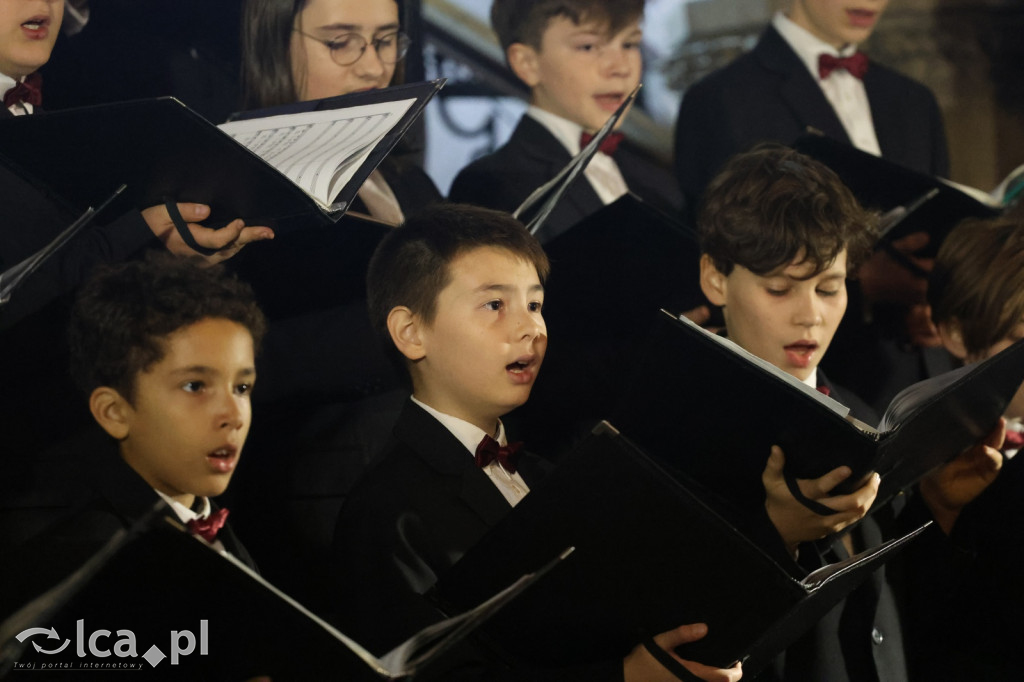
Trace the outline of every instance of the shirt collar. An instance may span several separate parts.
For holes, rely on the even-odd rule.
[[[4,74],[0,73],[0,99],[10,90],[15,87],[18,81],[11,77]]]
[[[568,150],[571,156],[576,156],[580,151],[580,140],[583,129],[581,125],[531,104],[526,113],[543,126]]]
[[[801,382],[814,389],[817,389],[819,385],[818,382],[818,374],[816,366],[810,375],[805,379]]]
[[[493,434],[489,434],[475,425],[456,417],[441,412],[435,409],[412,396],[412,401],[430,414],[449,430],[456,439],[466,447],[469,452],[475,455],[477,447],[486,435],[494,436]],[[498,419],[497,436],[495,440],[502,446],[507,445],[507,439],[503,424]]]
[[[854,54],[857,50],[857,44],[848,44],[840,50],[825,42],[791,20],[782,12],[776,12],[773,18],[772,25],[778,31],[808,69],[816,80],[820,80],[819,76],[818,65],[819,56],[823,53],[838,57],[845,57]]]
[[[201,497],[196,500],[201,500],[200,504],[193,506],[199,506],[199,511],[197,512],[158,490],[156,490],[157,494],[166,502],[182,522],[187,524],[190,521],[197,518],[205,518],[210,515],[212,508],[208,497]]]

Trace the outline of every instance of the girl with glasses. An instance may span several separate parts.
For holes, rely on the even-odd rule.
[[[398,0],[247,0],[243,14],[242,55],[243,88],[246,108],[261,108],[387,87],[393,82],[410,45],[409,39],[400,29]],[[361,189],[352,209],[395,224],[403,221],[405,214],[442,198],[436,187],[419,166],[402,156],[399,148],[383,161]]]

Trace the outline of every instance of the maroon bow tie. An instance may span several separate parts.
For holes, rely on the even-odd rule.
[[[519,452],[522,446],[521,442],[510,443],[505,446],[500,446],[496,440],[486,434],[478,446],[475,455],[475,460],[478,467],[484,468],[494,461],[498,462],[501,467],[511,474],[516,473],[516,467],[520,454]]]
[[[819,75],[821,79],[827,78],[831,72],[837,69],[844,69],[857,78],[862,79],[867,71],[869,63],[866,55],[860,52],[857,52],[847,57],[837,57],[827,54],[820,54],[818,64]]]
[[[820,385],[816,387],[816,390],[826,396],[830,396],[831,392],[831,388],[826,385]]]
[[[599,146],[599,151],[609,155],[613,155],[625,136],[622,132],[611,132],[604,138]],[[587,145],[595,136],[587,132],[582,132],[580,140],[581,149]]]
[[[187,531],[194,535],[198,535],[208,542],[213,543],[219,531],[224,525],[229,512],[227,508],[223,508],[213,512],[206,518],[196,518],[189,521],[186,525]]]
[[[42,100],[41,89],[42,81],[42,77],[40,73],[36,72],[31,74],[5,93],[3,97],[3,103],[4,107],[9,107],[16,104],[25,103],[35,106],[39,106]]]

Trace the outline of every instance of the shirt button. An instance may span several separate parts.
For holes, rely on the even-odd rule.
[[[872,630],[871,636],[872,640],[875,645],[881,645],[884,640],[884,636],[882,632],[875,626]]]

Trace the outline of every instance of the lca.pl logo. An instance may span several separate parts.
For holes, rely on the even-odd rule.
[[[118,630],[114,633],[106,629],[98,629],[86,636],[84,619],[78,619],[74,639],[62,639],[54,627],[47,628],[37,627],[24,630],[15,637],[20,643],[30,639],[36,653],[46,655],[56,655],[65,651],[74,641],[74,651],[80,661],[67,660],[67,655],[60,661],[23,661],[15,664],[15,669],[56,669],[139,668],[142,664],[136,661],[85,661],[89,657],[102,658],[139,659],[137,639],[133,631],[125,629]],[[209,643],[208,620],[202,619],[200,623],[198,640],[191,630],[171,630],[168,648],[171,665],[178,665],[181,659],[194,653],[198,644],[200,656],[208,655]],[[154,643],[140,657],[155,669],[168,656]]]

